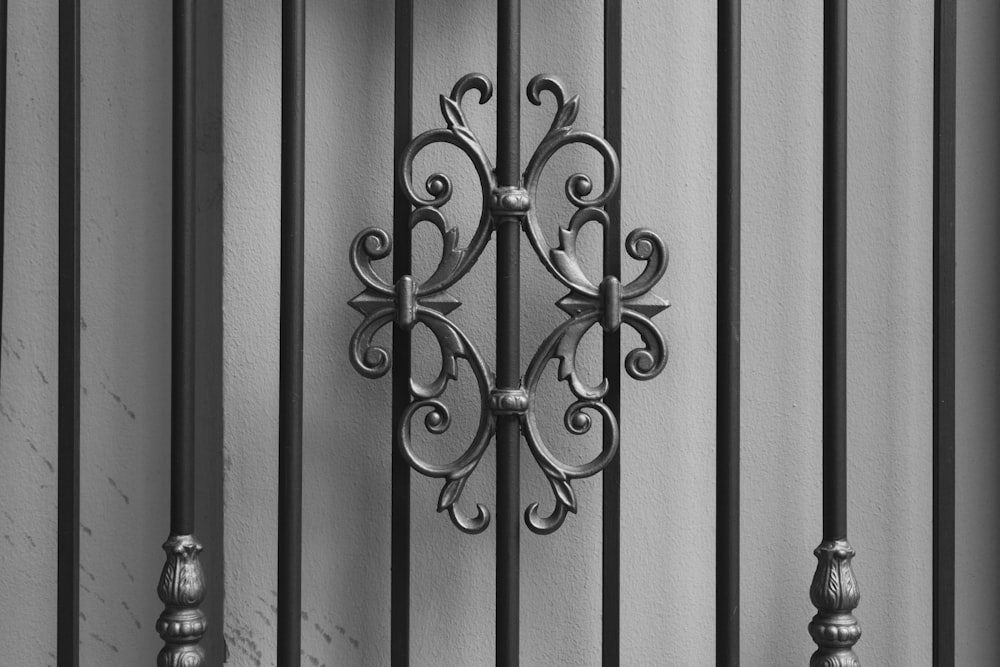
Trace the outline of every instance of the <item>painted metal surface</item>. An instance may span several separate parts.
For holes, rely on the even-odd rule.
[[[809,595],[817,611],[808,630],[818,647],[810,659],[811,667],[851,667],[861,664],[852,648],[861,636],[860,625],[852,613],[861,598],[850,562],[856,553],[847,540],[847,377],[846,364],[847,342],[846,256],[847,238],[847,0],[826,0],[824,15],[823,270],[823,541],[814,552],[818,561]]]
[[[76,667],[79,663],[80,623],[80,369],[80,254],[80,5],[79,0],[62,0],[59,5],[59,269],[58,324],[59,332],[58,369],[58,565],[57,660],[60,667]]]
[[[932,419],[933,495],[933,572],[932,576],[933,596],[933,664],[937,667],[952,667],[955,663],[955,618],[956,404],[956,323],[956,91],[957,3],[953,0],[935,0],[934,64],[933,197],[933,415]]]
[[[305,0],[285,0],[282,4],[282,100],[281,207],[281,286],[279,356],[278,479],[277,648],[279,665],[297,667],[301,662],[302,498],[302,428],[304,284],[305,114]]]
[[[718,234],[717,373],[716,548],[716,664],[720,667],[736,667],[740,661],[740,449],[741,257],[741,0],[720,0],[718,18],[717,145],[717,224]]]
[[[157,630],[165,643],[157,658],[158,667],[201,667],[206,664],[206,655],[199,643],[207,629],[207,619],[200,607],[205,595],[204,576],[199,558],[202,547],[194,535],[195,444],[194,440],[195,374],[194,360],[195,321],[194,268],[195,176],[195,97],[194,80],[195,0],[175,0],[173,7],[172,232],[171,453],[170,535],[163,547],[167,556],[159,581],[158,593],[165,607],[157,623]]]

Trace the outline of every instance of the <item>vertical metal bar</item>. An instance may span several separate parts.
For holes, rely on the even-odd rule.
[[[199,667],[205,664],[205,653],[199,643],[206,630],[206,617],[199,607],[205,595],[204,576],[199,559],[202,546],[194,536],[194,429],[195,411],[194,324],[195,294],[194,274],[195,156],[195,93],[194,84],[195,14],[194,0],[173,0],[172,210],[172,357],[171,400],[171,533],[164,546],[167,556],[157,591],[165,606],[156,627],[165,644],[160,652],[158,664],[181,664]]]
[[[857,660],[852,648],[861,634],[860,627],[851,613],[860,598],[851,563],[854,553],[847,540],[846,435],[846,250],[847,84],[847,0],[826,0],[824,15],[824,118],[823,271],[823,542],[814,552],[819,561],[810,591],[811,600],[818,610],[808,629],[819,648],[812,657],[815,664],[827,659],[832,664],[854,664]]]
[[[823,362],[824,524],[824,540],[837,540],[847,536],[846,506],[846,159],[847,151],[846,96],[847,90],[846,45],[847,41],[846,0],[827,0],[825,24],[824,111],[824,190],[823,331],[824,339]]]
[[[740,395],[741,237],[741,0],[718,0],[718,69],[717,110],[718,144],[717,224],[718,228],[717,383],[717,473],[716,614],[716,665],[730,667],[740,664]]]
[[[409,464],[402,454],[397,428],[403,411],[410,402],[411,336],[408,330],[393,324],[392,418],[393,429],[391,458],[392,464],[391,515],[391,586],[390,597],[391,663],[393,667],[409,666],[410,630],[410,493],[411,473]],[[413,88],[413,0],[395,0],[394,124],[394,158],[397,163],[412,138]],[[393,237],[394,241],[393,270],[395,282],[411,272],[411,233],[409,219],[412,208],[398,180],[394,179]]]
[[[497,560],[496,564],[497,626],[496,648],[497,666],[512,667],[519,665],[519,626],[520,486],[519,471],[520,428],[518,415],[502,415],[497,417]],[[500,0],[498,6],[498,56],[497,179],[499,187],[520,187],[520,0]],[[520,217],[512,216],[497,219],[497,372],[496,385],[499,390],[520,388]]]
[[[59,0],[59,244],[58,353],[59,380],[58,387],[58,502],[57,518],[58,542],[57,571],[57,659],[59,667],[76,667],[79,663],[80,455],[80,132],[80,0]]]
[[[3,291],[3,275],[5,248],[5,214],[6,156],[7,84],[7,35],[8,5],[7,0],[0,0],[0,22],[2,22],[0,37],[0,77],[0,331],[2,331]]]
[[[193,533],[194,499],[193,415],[194,399],[193,385],[194,289],[193,278],[194,158],[193,23],[193,0],[174,0],[173,140],[173,189],[172,202],[173,224],[172,315],[172,411],[171,529],[174,534],[187,535]]]
[[[278,479],[277,660],[284,667],[299,667],[301,646],[301,581],[302,435],[304,262],[304,159],[305,65],[305,0],[282,0],[282,82],[281,233],[279,394]]]
[[[195,94],[197,145],[195,168],[195,274],[197,282],[195,293],[195,432],[195,521],[204,545],[202,566],[208,582],[224,582],[223,560],[225,539],[223,498],[224,494],[223,416],[223,223],[223,160],[220,121],[222,115],[223,77],[222,0],[202,0],[196,3]],[[206,653],[206,665],[222,665],[225,658],[223,623],[211,623],[201,643]],[[208,618],[223,619],[224,595],[207,596],[201,608]]]
[[[620,663],[620,573],[621,565],[620,546],[621,449],[602,474],[602,666],[617,667]],[[604,137],[621,158],[622,102],[622,0],[604,0]],[[620,419],[621,364],[620,359],[620,330],[603,333],[603,375],[608,383],[608,390],[604,400],[617,419]],[[611,222],[604,235],[603,274],[621,279],[621,189],[619,188],[606,207]],[[612,178],[610,165],[606,170],[605,182]],[[614,437],[609,429],[605,429],[603,436],[607,439]]]
[[[937,667],[953,667],[955,658],[955,312],[955,278],[956,96],[957,9],[955,0],[935,0],[934,77],[933,265],[933,538],[933,664]]]

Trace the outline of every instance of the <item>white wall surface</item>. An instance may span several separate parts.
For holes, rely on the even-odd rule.
[[[155,595],[166,528],[169,406],[169,5],[163,2],[88,2],[83,16],[83,361],[82,665],[149,665],[159,645],[153,625],[161,606]],[[715,175],[715,14],[712,2],[626,3],[623,224],[652,227],[670,244],[671,265],[657,292],[674,305],[657,319],[671,344],[671,360],[661,379],[623,388],[623,665],[712,665],[714,657]],[[856,0],[850,8],[849,285],[849,530],[862,592],[859,654],[866,665],[930,665],[932,2]],[[747,2],[744,11],[743,660],[746,665],[801,665],[810,655],[808,592],[820,530],[822,3]],[[347,363],[347,342],[360,317],[344,303],[360,290],[346,263],[346,247],[363,226],[391,227],[392,1],[308,3],[304,665],[387,665],[389,640],[389,380],[365,381]],[[280,2],[228,0],[225,4],[225,224],[226,614],[224,622],[231,665],[275,665]],[[54,3],[11,3],[5,269],[0,436],[0,585],[2,665],[53,665],[55,644],[56,286],[56,14]],[[958,665],[990,665],[997,654],[995,557],[998,496],[998,234],[1000,151],[997,34],[1000,6],[989,0],[967,0],[959,14],[958,197]],[[439,484],[413,478],[413,665],[490,665],[493,659],[493,530],[469,538],[434,511]],[[522,661],[526,666],[599,664],[600,586],[600,480],[577,482],[580,510],[552,537],[524,534],[522,549]],[[601,2],[524,3],[523,74],[556,73],[584,100],[578,127],[601,131]],[[493,3],[418,3],[415,130],[441,126],[436,97],[468,70],[494,74]],[[492,245],[471,277],[453,291],[466,304],[454,314],[489,360],[492,356]],[[563,295],[525,251],[523,357],[561,317],[551,302]],[[417,163],[418,176],[447,170],[460,193],[449,207],[453,220],[477,220],[475,183],[455,151],[442,150]],[[566,220],[561,183],[573,171],[601,172],[591,154],[570,152],[550,165],[541,205],[552,228]],[[548,435],[568,458],[596,448],[558,435],[567,392],[553,381],[545,385]],[[551,100],[540,109],[523,104],[525,160],[551,120]],[[493,502],[491,455],[465,491],[464,502]],[[523,500],[550,504],[547,485],[525,454]],[[469,102],[471,122],[492,152],[495,102],[481,108]],[[465,370],[447,396],[458,415],[475,410]],[[458,418],[444,446],[421,440],[426,452],[456,452],[472,426]],[[437,240],[421,228],[417,274],[433,266]],[[437,348],[418,336],[418,373],[432,368]]]

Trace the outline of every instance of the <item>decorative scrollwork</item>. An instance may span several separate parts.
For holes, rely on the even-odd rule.
[[[388,256],[393,248],[388,233],[378,228],[365,229],[357,235],[350,249],[351,266],[366,289],[349,303],[365,316],[350,341],[350,360],[360,374],[374,379],[387,373],[392,367],[391,351],[373,342],[377,332],[392,321],[407,332],[419,323],[429,328],[439,343],[442,362],[438,376],[427,385],[411,379],[412,402],[406,407],[396,427],[402,453],[413,468],[426,476],[445,478],[437,511],[447,511],[456,525],[465,532],[476,533],[487,528],[491,513],[482,505],[477,505],[477,516],[467,517],[456,506],[470,474],[474,471],[494,432],[494,418],[487,405],[493,385],[491,373],[471,341],[445,316],[461,304],[445,292],[471,269],[487,244],[492,228],[492,209],[496,204],[496,182],[491,162],[467,121],[461,104],[467,92],[478,91],[483,105],[493,96],[493,83],[483,74],[468,74],[456,83],[449,96],[440,96],[441,112],[448,127],[427,131],[414,138],[399,157],[396,177],[406,198],[415,207],[409,217],[410,228],[428,222],[442,237],[441,259],[430,277],[420,283],[407,274],[392,284],[379,276],[372,263]],[[463,456],[443,466],[423,460],[413,448],[410,423],[417,412],[425,411],[424,424],[430,433],[443,434],[451,424],[448,408],[439,400],[450,380],[456,378],[458,358],[465,358],[476,376],[483,405],[478,431]],[[424,182],[428,197],[418,193],[413,181],[413,162],[424,147],[441,142],[458,147],[471,161],[479,177],[482,193],[482,210],[476,231],[466,248],[459,245],[459,228],[449,223],[441,209],[454,196],[451,181],[445,173],[434,173]]]
[[[527,88],[528,100],[540,106],[542,91],[552,94],[558,104],[553,123],[529,162],[523,178],[530,198],[534,202],[542,171],[556,151],[570,144],[589,145],[603,158],[606,176],[603,191],[589,200],[594,182],[586,174],[572,174],[565,183],[566,197],[577,209],[567,225],[558,230],[559,246],[549,246],[542,233],[536,208],[528,210],[525,228],[532,247],[547,270],[571,292],[556,304],[571,317],[551,333],[533,358],[523,381],[530,397],[534,394],[542,371],[552,359],[559,359],[558,378],[566,382],[577,399],[567,410],[564,419],[567,431],[579,435],[589,431],[593,421],[587,410],[602,417],[606,435],[601,453],[585,465],[574,466],[558,461],[541,439],[529,397],[529,408],[524,420],[524,434],[534,457],[549,480],[556,501],[552,514],[542,517],[535,502],[525,510],[525,522],[532,531],[545,534],[556,530],[577,505],[570,481],[600,473],[616,455],[619,442],[619,425],[614,413],[603,401],[608,389],[606,380],[593,387],[582,382],[576,371],[576,350],[584,334],[597,323],[606,332],[616,332],[623,322],[636,329],[645,345],[626,354],[625,369],[633,379],[648,380],[660,374],[668,359],[666,341],[650,319],[670,304],[649,293],[665,272],[669,258],[665,243],[652,231],[638,228],[629,234],[624,247],[631,258],[647,263],[640,275],[624,286],[616,276],[606,276],[597,284],[587,277],[577,255],[577,238],[582,228],[593,221],[601,225],[604,236],[613,223],[604,207],[617,191],[620,183],[620,165],[615,151],[604,138],[572,129],[579,109],[579,97],[567,98],[563,84],[552,76],[540,75],[533,78]]]
[[[421,285],[419,295],[428,295],[443,291],[455,283],[471,269],[487,244],[491,230],[489,201],[496,185],[492,164],[483,147],[468,125],[462,106],[463,97],[472,90],[480,92],[480,105],[488,102],[493,93],[493,84],[486,75],[473,73],[462,77],[454,86],[449,96],[440,96],[441,111],[448,127],[426,131],[414,138],[403,151],[397,166],[397,179],[406,197],[415,208],[410,217],[411,228],[422,222],[429,222],[439,229],[443,239],[442,257],[433,275]],[[471,161],[479,177],[482,193],[482,210],[477,228],[467,247],[458,248],[459,229],[449,224],[440,210],[451,199],[453,192],[451,181],[445,173],[433,173],[424,184],[430,198],[419,195],[413,184],[413,163],[417,155],[426,147],[437,143],[446,143],[458,147]]]
[[[527,97],[538,106],[544,91],[554,96],[557,106],[552,125],[527,164],[521,186],[499,187],[490,160],[466,121],[461,101],[468,92],[479,91],[481,105],[491,98],[494,86],[483,74],[468,74],[457,82],[449,96],[439,98],[447,127],[424,132],[412,140],[398,160],[397,177],[401,190],[414,208],[408,220],[411,228],[426,221],[442,236],[442,255],[430,278],[420,283],[407,274],[392,284],[380,277],[372,264],[392,253],[391,239],[385,231],[373,228],[360,232],[349,249],[352,267],[366,289],[349,303],[365,316],[349,343],[351,362],[363,376],[382,377],[392,366],[391,351],[373,342],[377,332],[391,322],[407,332],[419,323],[431,330],[441,350],[441,370],[429,384],[411,380],[411,400],[395,426],[404,458],[421,474],[446,480],[438,501],[438,511],[448,511],[455,525],[470,534],[483,531],[491,519],[487,508],[478,504],[476,517],[462,514],[456,503],[494,435],[497,415],[517,415],[530,450],[549,481],[555,497],[555,508],[549,516],[540,515],[537,502],[526,507],[525,520],[530,529],[541,534],[555,531],[578,505],[570,481],[600,473],[617,454],[620,436],[617,417],[604,401],[609,386],[605,379],[593,387],[582,381],[576,370],[576,352],[583,335],[596,324],[606,331],[617,331],[623,322],[637,330],[644,345],[626,354],[625,368],[633,378],[647,381],[661,372],[667,360],[667,343],[650,319],[669,305],[648,293],[666,270],[668,255],[664,242],[652,231],[639,229],[629,234],[624,247],[629,256],[646,264],[639,276],[624,286],[615,275],[595,283],[584,273],[577,255],[577,237],[586,223],[597,222],[605,235],[614,222],[603,207],[618,192],[621,167],[613,147],[600,136],[572,129],[579,110],[579,97],[567,98],[563,84],[552,76],[538,75],[527,86]],[[556,304],[570,316],[547,337],[530,362],[520,389],[496,389],[491,372],[468,337],[446,316],[461,304],[445,292],[470,270],[483,251],[498,221],[520,222],[542,264],[570,293]],[[580,435],[589,432],[595,415],[601,418],[606,435],[601,452],[584,465],[570,465],[556,459],[539,435],[533,401],[542,372],[552,360],[558,360],[558,379],[567,382],[576,400],[565,411],[564,424],[569,433]],[[447,407],[440,399],[450,381],[456,378],[458,358],[466,360],[476,377],[482,405],[479,426],[471,443],[456,460],[441,465],[425,460],[414,449],[411,434],[413,418],[422,412],[426,431],[436,435],[446,433],[452,421]],[[426,146],[444,142],[458,147],[474,165],[482,190],[482,213],[469,245],[460,248],[458,228],[450,224],[441,209],[453,198],[452,183],[445,173],[433,173],[425,182],[426,197],[413,184],[413,161]],[[550,248],[542,233],[534,203],[542,171],[559,149],[571,144],[590,145],[602,158],[606,169],[603,190],[593,197],[593,181],[585,174],[572,174],[565,183],[566,197],[577,209],[566,226],[559,229],[559,246]]]
[[[417,413],[425,410],[424,424],[427,431],[436,435],[444,434],[450,427],[451,420],[449,410],[438,398],[445,390],[449,381],[457,377],[457,358],[464,358],[470,366],[476,378],[482,406],[487,406],[493,386],[493,378],[482,357],[463,332],[444,316],[430,308],[417,307],[417,319],[433,333],[439,344],[441,353],[441,368],[436,379],[426,386],[411,379],[411,392],[415,399],[403,411],[397,426],[401,451],[413,469],[428,477],[446,479],[438,503],[438,512],[448,511],[455,525],[466,533],[481,533],[489,524],[490,512],[483,504],[477,504],[477,515],[472,517],[465,516],[456,505],[468,479],[478,465],[495,431],[495,420],[492,412],[484,407],[481,411],[479,425],[470,445],[457,459],[445,464],[432,463],[420,456],[414,449],[411,436],[412,422]]]
[[[540,516],[538,503],[531,503],[525,511],[525,523],[532,531],[541,534],[551,533],[561,525],[569,512],[577,512],[577,503],[571,484],[571,480],[591,476],[603,470],[614,457],[618,448],[618,424],[614,414],[603,401],[609,387],[606,379],[596,386],[587,385],[579,376],[576,369],[576,353],[580,341],[589,329],[599,321],[600,313],[594,309],[575,316],[559,325],[543,342],[530,363],[524,378],[524,386],[528,393],[528,410],[522,418],[523,431],[530,450],[549,482],[555,498],[555,507],[551,515]],[[558,358],[558,379],[567,382],[577,400],[565,411],[564,424],[569,432],[580,436],[590,431],[593,421],[587,411],[592,411],[602,417],[605,428],[610,430],[611,437],[606,438],[601,452],[590,461],[582,465],[571,465],[560,462],[547,447],[540,435],[533,406],[538,383],[548,362]]]

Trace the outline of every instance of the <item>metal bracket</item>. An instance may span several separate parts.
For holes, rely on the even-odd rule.
[[[489,404],[489,409],[495,415],[525,415],[529,408],[529,396],[527,391],[523,388],[511,389],[495,389],[491,392]]]

